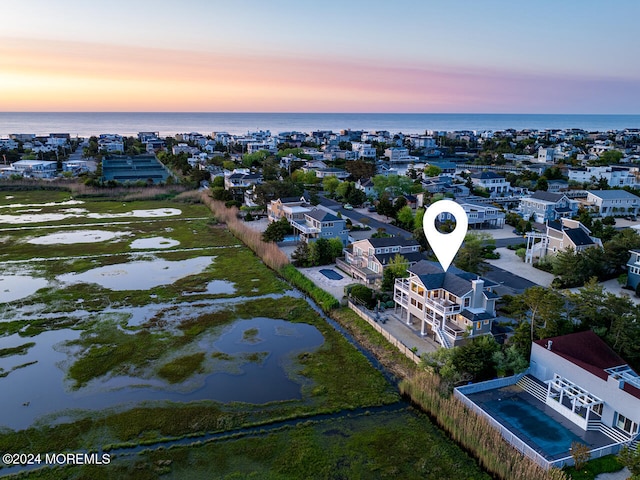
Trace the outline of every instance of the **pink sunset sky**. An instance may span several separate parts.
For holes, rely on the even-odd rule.
[[[640,17],[640,2],[629,0],[562,2],[462,1],[340,1],[311,2],[238,0],[217,2],[190,0],[179,2],[138,0],[99,2],[64,0],[53,5],[44,0],[4,0],[3,19],[11,18],[0,31],[0,111],[191,111],[288,112],[372,112],[587,113],[640,113],[640,63],[634,60],[640,45],[634,20]]]

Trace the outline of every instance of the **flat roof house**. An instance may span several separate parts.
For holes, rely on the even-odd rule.
[[[629,440],[638,435],[640,422],[640,376],[596,334],[591,331],[577,333],[535,341],[532,345],[530,368],[531,375],[547,385],[546,404],[585,430],[598,428],[603,425],[621,433]]]
[[[587,190],[587,196],[586,203],[596,210],[599,215],[603,217],[608,216],[623,216],[627,215],[636,216],[640,207],[640,198],[633,194],[624,190]]]

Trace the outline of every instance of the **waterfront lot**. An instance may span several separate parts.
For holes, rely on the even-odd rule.
[[[0,450],[26,453],[115,449],[123,445],[143,443],[161,446],[169,439],[196,437],[214,432],[233,432],[239,436],[249,426],[302,418],[312,421],[322,412],[336,415],[400,402],[396,389],[357,349],[327,323],[300,294],[292,290],[212,218],[205,206],[173,200],[126,202],[97,199],[70,199],[62,192],[4,193],[0,197],[0,295],[0,349]],[[201,449],[175,465],[179,471],[202,456],[217,456],[216,451]],[[420,460],[420,443],[397,446],[398,454]],[[464,454],[457,473],[482,476]],[[318,456],[323,442],[314,442],[305,455]],[[131,460],[127,453],[116,465],[127,470]],[[447,440],[438,435],[434,442],[456,450]],[[428,419],[416,416],[413,421],[428,427]],[[49,215],[47,220],[27,218],[34,215]],[[56,471],[52,479],[73,474]],[[0,475],[16,471],[0,467]],[[267,458],[262,469],[274,468]],[[151,473],[160,475],[151,463]]]

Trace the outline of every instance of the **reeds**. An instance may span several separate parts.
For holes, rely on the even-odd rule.
[[[412,378],[404,380],[400,383],[401,393],[408,396],[427,413],[449,434],[451,438],[476,457],[483,468],[500,478],[507,480],[567,480],[565,472],[556,468],[546,470],[508,444],[499,432],[486,419],[465,407],[460,401],[451,395],[446,395],[439,376],[427,371],[419,371]]]
[[[251,228],[238,218],[239,212],[238,208],[234,207],[229,208],[225,206],[224,202],[212,199],[207,192],[201,192],[201,201],[211,210],[218,221],[226,224],[230,232],[237,238],[246,245],[268,266],[276,271],[280,271],[280,269],[289,263],[288,257],[280,250],[276,244],[263,241],[261,233]]]

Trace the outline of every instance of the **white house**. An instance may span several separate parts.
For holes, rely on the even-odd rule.
[[[633,194],[624,190],[588,190],[587,195],[586,204],[595,209],[600,216],[608,216],[627,215],[636,216],[640,207],[640,198]]]
[[[630,440],[638,434],[640,422],[640,376],[598,336],[592,330],[535,341],[532,345],[530,368],[531,375],[547,385],[545,404],[585,430],[599,430],[601,425],[614,429]]]
[[[57,162],[53,161],[29,160],[21,160],[11,164],[12,169],[17,173],[21,174],[28,177],[49,178],[55,176],[57,167]]]
[[[473,185],[484,189],[489,193],[491,197],[497,197],[511,192],[512,188],[509,182],[503,177],[491,171],[484,171],[478,173],[472,174],[471,177]]]

